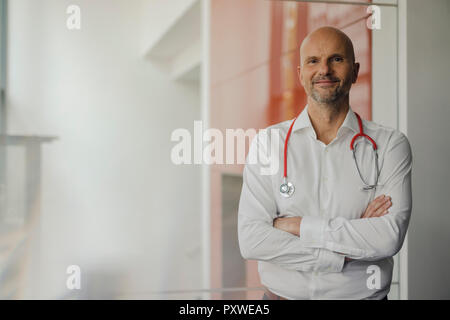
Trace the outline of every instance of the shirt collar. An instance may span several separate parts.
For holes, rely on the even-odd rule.
[[[315,138],[316,134],[309,117],[308,112],[308,105],[306,105],[302,112],[298,116],[292,129],[294,131],[306,128],[310,128]],[[359,133],[359,126],[357,118],[351,107],[350,106],[343,123],[342,124],[338,131],[338,136],[342,135],[341,134],[342,128],[347,128],[351,130],[355,133]]]
[[[358,120],[356,115],[350,106],[349,109],[345,119],[338,131],[344,127],[349,129],[353,131],[354,133],[358,133],[360,132]]]

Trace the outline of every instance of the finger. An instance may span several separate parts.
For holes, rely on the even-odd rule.
[[[380,213],[380,210],[382,213],[385,209],[386,204],[388,203],[388,199],[384,198],[382,202],[377,203],[377,205],[373,207],[373,208],[370,212],[368,217],[373,217]]]
[[[392,203],[389,196],[388,201],[386,201],[384,205],[379,208],[378,209],[373,215],[373,217],[379,217],[388,213],[388,209],[392,206]]]
[[[363,217],[367,218],[373,216],[374,213],[385,203],[387,199],[386,199],[385,195],[382,195],[376,198],[372,201],[371,202],[367,208],[365,213],[364,213]]]
[[[274,219],[273,226],[278,229],[283,230],[284,230],[284,225],[286,220],[290,218],[280,217],[282,218],[278,218]]]
[[[385,196],[382,200],[383,201],[379,201],[375,204],[374,205],[370,211],[367,216],[368,218],[373,217],[378,217],[388,213],[385,211],[390,208],[392,204],[391,202],[391,198],[389,196]]]
[[[373,200],[369,205],[369,211],[373,211],[378,209],[381,205],[383,205],[386,200],[386,199],[385,195],[381,195]]]
[[[369,218],[374,217],[376,217],[383,213],[389,206],[389,198],[385,198],[382,203],[377,205],[377,206],[372,209],[368,216]]]
[[[273,222],[273,226],[276,227],[277,227],[283,218],[278,217],[274,219]]]

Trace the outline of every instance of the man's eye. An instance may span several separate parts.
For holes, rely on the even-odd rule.
[[[338,62],[342,62],[343,60],[343,58],[339,57],[334,57],[334,61]]]
[[[313,59],[309,61],[310,65],[311,63],[315,63],[318,61],[315,59]]]

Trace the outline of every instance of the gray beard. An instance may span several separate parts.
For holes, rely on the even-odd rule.
[[[338,86],[331,94],[325,96],[321,96],[318,91],[314,88],[314,85],[312,85],[311,90],[311,96],[316,102],[320,104],[334,106],[338,105],[341,100],[347,96],[347,93],[344,92],[343,88],[348,86],[351,87],[351,79],[349,78],[345,80],[343,84]]]
[[[339,85],[331,94],[326,96],[320,95],[318,91],[313,87],[312,90],[312,98],[317,102],[320,104],[334,104],[340,100],[343,96],[342,91],[340,86]]]

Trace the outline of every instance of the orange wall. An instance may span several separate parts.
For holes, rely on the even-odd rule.
[[[304,109],[306,102],[306,96],[298,80],[296,71],[299,59],[299,47],[305,35],[324,24],[340,28],[353,40],[357,60],[361,65],[359,78],[352,88],[350,102],[353,109],[366,119],[371,119],[371,32],[366,27],[366,6],[252,0],[211,0],[211,127],[220,129],[225,134],[225,129],[248,128],[262,129],[272,124],[292,118]],[[225,173],[242,174],[243,165],[213,165],[211,173],[211,288],[222,288],[221,277],[222,273],[221,210],[221,175]],[[257,272],[255,261],[248,261],[247,266],[247,286],[253,287],[261,286]],[[247,297],[251,299],[260,299],[261,292],[249,292]],[[221,294],[214,294],[212,298],[221,299]]]

